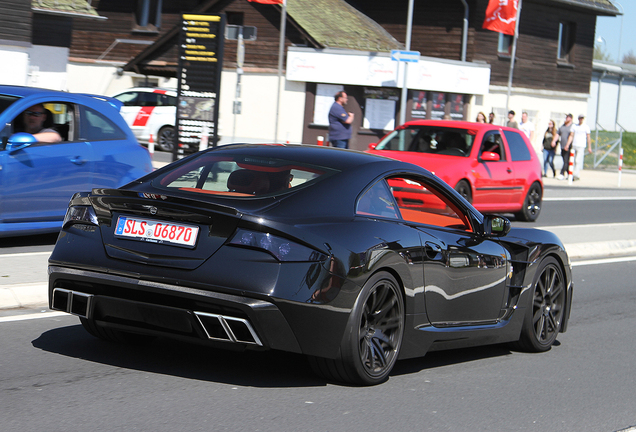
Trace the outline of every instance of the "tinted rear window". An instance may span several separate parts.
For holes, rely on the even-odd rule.
[[[527,161],[531,160],[531,155],[526,143],[523,138],[519,133],[511,131],[504,131],[504,134],[508,143],[511,155],[511,161]]]
[[[433,126],[411,126],[404,129],[394,131],[385,138],[376,146],[376,150],[382,150],[405,151],[446,155],[461,156],[469,156],[476,133],[471,130],[456,128]]]
[[[251,157],[243,155],[233,155],[226,153],[222,155],[215,155],[207,153],[196,158],[153,180],[153,186],[164,189],[219,196],[224,197],[253,197],[274,196],[286,193],[294,189],[312,184],[329,175],[336,172],[331,169],[314,166],[289,160],[285,160],[263,157]]]

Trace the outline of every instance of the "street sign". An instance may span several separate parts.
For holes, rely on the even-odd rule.
[[[395,61],[410,62],[419,62],[420,52],[418,51],[411,51],[395,50],[391,50],[391,60]]]
[[[225,15],[205,15],[183,14],[181,30],[178,47],[179,53],[177,94],[178,98],[175,128],[177,140],[174,147],[173,160],[177,159],[179,153],[184,153],[177,143],[197,143],[209,141],[215,147],[218,140],[218,124],[220,84],[223,60],[224,42]]]

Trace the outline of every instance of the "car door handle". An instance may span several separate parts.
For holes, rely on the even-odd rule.
[[[512,169],[508,167],[506,171],[510,174],[511,172],[512,174]]]
[[[77,165],[82,165],[86,162],[85,161],[81,156],[76,156],[70,160],[71,162]]]

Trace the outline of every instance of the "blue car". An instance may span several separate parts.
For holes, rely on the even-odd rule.
[[[69,200],[75,192],[90,190],[94,188],[118,188],[152,171],[152,162],[148,151],[139,144],[120,114],[121,102],[108,97],[83,94],[75,94],[20,86],[0,86],[0,201],[0,237],[56,232],[61,228]]]

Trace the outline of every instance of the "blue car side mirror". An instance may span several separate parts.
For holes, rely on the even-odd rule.
[[[6,150],[9,151],[13,151],[21,149],[27,147],[32,144],[38,142],[34,135],[24,132],[19,132],[10,136],[7,143]]]

